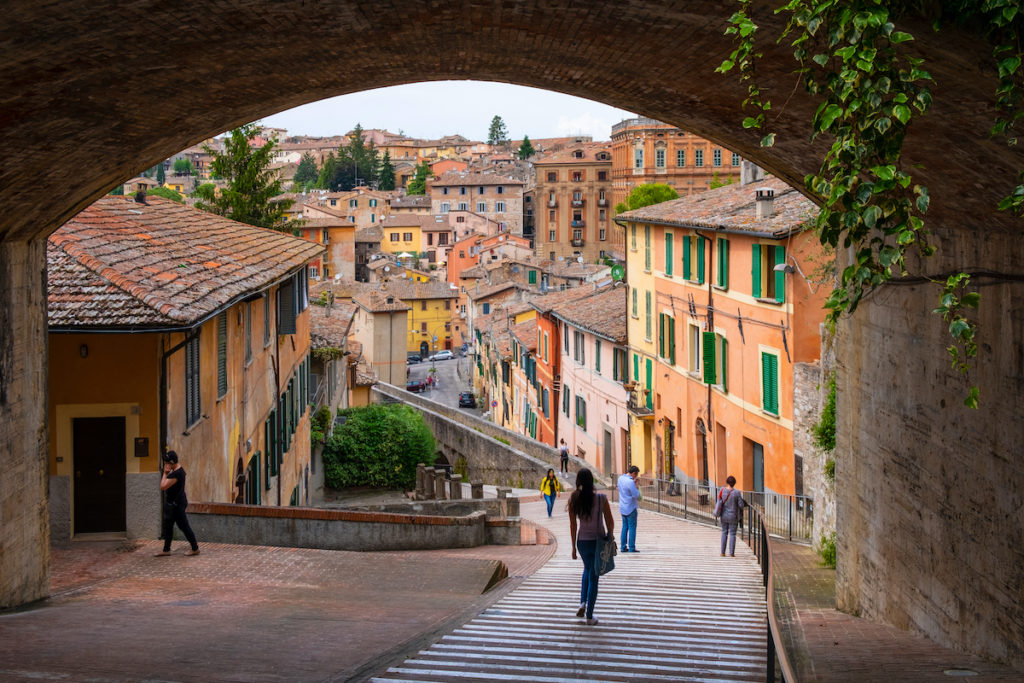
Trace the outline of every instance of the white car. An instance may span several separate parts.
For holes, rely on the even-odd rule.
[[[433,361],[437,361],[446,360],[454,358],[454,354],[449,350],[442,350],[430,356],[429,360]]]

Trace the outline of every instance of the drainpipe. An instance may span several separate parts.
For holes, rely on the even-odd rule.
[[[710,246],[706,249],[707,261],[706,267],[708,295],[707,306],[707,323],[709,332],[714,332],[714,321],[712,263],[713,243],[711,238],[707,238]],[[717,474],[717,444],[715,440],[718,431],[714,428],[712,404],[712,386],[709,382],[707,386],[707,423],[706,430],[714,435],[709,439],[706,433],[705,438],[706,442],[711,440],[714,450],[712,459]],[[706,472],[708,482],[710,485],[710,473]],[[699,231],[695,231],[698,236],[704,237]]]

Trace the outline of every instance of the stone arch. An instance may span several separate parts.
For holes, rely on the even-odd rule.
[[[778,141],[771,151],[758,148],[759,133],[743,129],[738,104],[745,96],[741,83],[712,73],[732,45],[721,35],[732,6],[719,0],[663,1],[557,0],[543,3],[326,0],[322,2],[227,0],[202,7],[202,16],[184,18],[172,4],[71,0],[58,13],[40,2],[7,1],[0,50],[6,98],[0,109],[0,199],[5,209],[0,227],[0,467],[16,476],[0,479],[0,499],[17,513],[2,523],[18,529],[21,546],[3,549],[0,607],[31,601],[46,594],[46,579],[44,243],[43,237],[117,183],[192,143],[245,122],[306,102],[363,89],[431,79],[464,78],[513,82],[589,97],[679,126],[742,154],[799,188],[803,175],[816,169],[827,140],[807,141],[814,104],[794,85],[789,47],[766,40],[758,78],[777,104],[769,119]],[[842,607],[920,631],[944,643],[1020,663],[1024,628],[1013,587],[1020,579],[1012,549],[1024,546],[1024,526],[1002,524],[1020,511],[1008,507],[1024,488],[1018,453],[1024,434],[1018,396],[1024,383],[1022,293],[1013,276],[983,279],[988,306],[979,314],[985,342],[975,375],[986,409],[967,415],[957,411],[967,382],[946,367],[944,325],[931,314],[937,290],[923,280],[883,289],[839,327],[839,593]],[[926,21],[905,23],[935,80],[935,106],[906,137],[904,162],[933,195],[929,221],[941,252],[926,268],[934,277],[958,268],[1013,275],[1024,261],[1024,243],[1016,220],[993,209],[1024,162],[1024,151],[988,138],[995,79],[985,43],[962,31],[932,32]],[[759,2],[757,20],[768,36],[778,34],[782,18]],[[919,599],[921,585],[933,586],[936,598]],[[992,490],[1016,494],[993,503]]]

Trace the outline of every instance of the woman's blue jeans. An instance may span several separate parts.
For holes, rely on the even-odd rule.
[[[598,590],[599,573],[598,568],[598,540],[577,540],[577,548],[578,554],[584,565],[581,587],[580,603],[586,603],[586,619],[592,618]]]
[[[549,517],[551,517],[554,503],[555,499],[555,495],[543,494],[547,505],[547,513]]]
[[[734,555],[735,549],[736,537],[738,521],[728,522],[721,520],[721,554],[724,555],[727,549],[727,540],[728,542],[728,551],[730,555]]]

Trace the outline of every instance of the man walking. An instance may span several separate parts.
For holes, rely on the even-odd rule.
[[[620,546],[623,553],[630,552],[638,552],[635,546],[636,530],[640,493],[636,483],[636,479],[639,473],[639,468],[634,465],[618,478],[619,506],[623,522],[620,540]]]
[[[569,449],[563,438],[561,439],[559,448],[560,456],[560,473],[569,473]]]

